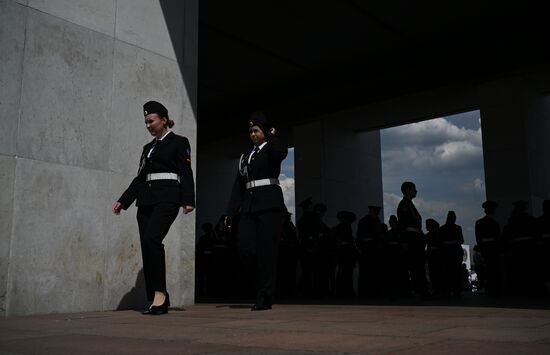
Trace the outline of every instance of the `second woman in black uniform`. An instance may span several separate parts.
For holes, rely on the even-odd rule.
[[[166,286],[165,249],[162,242],[181,209],[185,215],[194,209],[195,203],[193,174],[191,168],[190,145],[187,138],[176,134],[168,130],[175,124],[169,118],[167,109],[160,103],[151,100],[143,106],[145,123],[147,129],[155,138],[143,147],[138,173],[129,186],[112,208],[114,213],[118,215],[122,209],[126,210],[135,200],[138,208],[137,214],[147,295],[148,300],[152,302],[151,307],[142,313],[156,315],[167,313],[170,302]]]
[[[256,267],[256,301],[251,310],[255,311],[271,309],[273,296],[275,289],[278,247],[284,218],[286,211],[282,192],[278,179],[281,168],[281,163],[287,155],[287,148],[279,140],[276,135],[276,130],[270,124],[262,113],[252,113],[249,125],[249,135],[254,147],[240,157],[239,168],[234,184],[227,213],[228,217],[225,223],[229,225],[232,217],[239,213],[240,217],[238,225],[238,249],[247,269]]]

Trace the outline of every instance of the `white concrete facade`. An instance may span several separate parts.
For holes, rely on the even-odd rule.
[[[295,180],[296,202],[298,203],[311,196],[314,203],[324,203],[327,207],[325,222],[331,227],[337,224],[336,215],[338,211],[343,210],[354,212],[358,219],[367,214],[369,205],[383,206],[380,135],[378,130],[362,132],[355,132],[340,125],[338,120],[333,118],[294,127],[295,169]],[[302,214],[297,211],[297,219]]]
[[[0,314],[9,315],[108,310],[117,308],[124,296],[134,288],[141,263],[135,206],[116,218],[109,210],[135,175],[142,146],[151,139],[142,124],[142,104],[148,100],[158,100],[166,105],[175,124],[174,131],[190,138],[194,158],[196,151],[196,119],[193,106],[196,89],[196,71],[198,3],[193,0],[180,1],[168,10],[181,18],[181,28],[167,28],[164,9],[159,1],[135,0],[68,1],[64,0],[26,1],[0,0],[0,94],[1,100],[0,181],[3,187],[0,191]],[[193,215],[179,217],[166,238],[168,285],[175,306],[194,303],[194,262],[195,220]]]

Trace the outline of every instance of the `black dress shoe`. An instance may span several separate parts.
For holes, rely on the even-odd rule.
[[[269,304],[261,303],[259,304],[254,304],[251,309],[251,311],[259,311],[268,310],[272,309],[272,306]]]
[[[142,312],[142,314],[147,315],[160,315],[168,313],[168,309],[170,305],[169,296],[166,292],[166,296],[164,301],[162,305],[156,306],[151,305],[150,308]]]

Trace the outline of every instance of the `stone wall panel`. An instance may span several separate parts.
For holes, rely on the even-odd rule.
[[[22,157],[62,164],[104,170],[108,169],[109,147],[109,124],[111,104],[113,53],[114,39],[48,15],[33,10],[29,10],[23,77],[21,104],[21,115],[18,139],[18,154]]]

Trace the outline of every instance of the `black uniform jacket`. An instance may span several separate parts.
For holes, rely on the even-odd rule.
[[[271,185],[254,187],[250,189],[246,190],[246,183],[250,181],[266,179],[276,179],[280,176],[281,163],[288,153],[286,146],[282,144],[278,138],[274,136],[270,136],[268,142],[257,154],[254,159],[248,165],[249,152],[241,156],[241,165],[234,182],[227,212],[227,215],[234,216],[239,212],[244,213],[256,213],[268,210],[282,210],[286,209],[281,189],[279,185]]]
[[[137,175],[133,180],[128,188],[118,200],[125,210],[135,201],[137,206],[143,206],[152,205],[163,202],[174,203],[183,206],[195,206],[194,180],[191,168],[190,145],[187,138],[171,132],[165,136],[163,140],[157,142],[149,158],[147,156],[151,148],[155,142],[156,138],[144,146],[140,161],[140,168]],[[146,175],[152,173],[176,173],[180,178],[180,183],[176,180],[158,180],[146,181]]]
[[[501,236],[499,223],[491,217],[486,215],[482,218],[476,221],[475,226],[475,232],[476,240],[477,244],[481,246],[489,244],[497,246],[496,245],[501,243]]]
[[[412,201],[404,197],[400,202],[397,209],[398,224],[402,232],[407,232],[407,228],[414,228],[420,231],[422,228],[422,219]]]

